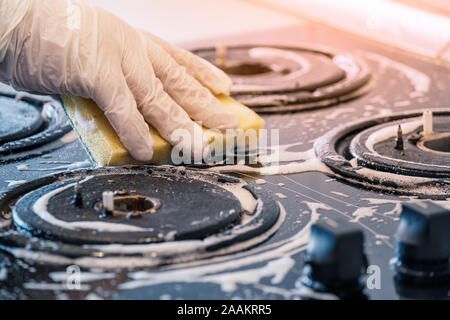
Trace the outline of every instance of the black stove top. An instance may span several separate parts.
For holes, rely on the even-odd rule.
[[[334,299],[343,298],[382,299],[423,298],[448,299],[448,217],[450,188],[448,145],[450,94],[446,85],[450,80],[450,68],[446,65],[317,25],[310,24],[220,39],[223,44],[218,50],[212,46],[218,39],[207,40],[186,46],[226,69],[236,80],[232,95],[263,114],[268,129],[279,129],[282,154],[294,164],[278,167],[277,174],[259,176],[260,169],[250,168],[245,172],[230,174],[225,166],[216,173],[202,169],[162,166],[94,169],[80,143],[67,133],[56,138],[58,145],[34,154],[35,145],[18,152],[0,153],[0,210],[3,214],[0,238],[0,297],[4,299],[294,299]],[[43,132],[37,123],[49,123],[48,117],[37,121],[34,110],[26,118],[33,124],[26,128],[15,127],[15,133],[23,139]],[[161,230],[151,221],[152,215],[168,214],[183,207],[180,219],[163,220]],[[109,212],[101,190],[113,190],[121,206]],[[44,104],[30,97],[14,103],[42,112]],[[422,118],[424,110],[433,110],[433,133],[428,134]],[[108,230],[110,221],[120,221],[124,230]],[[286,85],[292,85],[292,74],[299,82],[284,89],[276,86],[287,78]],[[244,212],[236,214],[236,198],[246,205]],[[307,65],[323,68],[324,72],[317,76]],[[142,213],[135,216],[126,213],[135,209]],[[147,190],[146,179],[150,179],[153,188]],[[292,59],[298,51],[302,60]],[[93,216],[98,223],[90,225]]]

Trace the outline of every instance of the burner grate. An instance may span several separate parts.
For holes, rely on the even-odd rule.
[[[294,111],[324,107],[355,98],[363,94],[369,89],[371,76],[369,70],[364,61],[348,53],[338,53],[331,49],[306,45],[300,45],[295,47],[260,45],[239,45],[235,46],[197,49],[194,53],[211,62],[226,72],[233,79],[232,96],[237,100],[261,113],[266,113]]]
[[[168,166],[146,167],[107,168],[78,171],[45,177],[22,185],[0,197],[0,211],[5,220],[0,235],[0,246],[8,252],[19,252],[18,248],[32,252],[43,252],[52,255],[51,259],[39,262],[52,264],[58,261],[64,264],[69,259],[82,257],[87,259],[75,262],[87,266],[93,266],[99,263],[98,258],[103,257],[108,260],[107,267],[156,267],[161,265],[207,258],[242,251],[266,240],[276,232],[280,213],[278,205],[269,197],[259,191],[250,189],[243,180],[199,170],[179,168]],[[105,195],[110,195],[118,202],[113,205],[113,211],[129,210],[146,214],[122,215],[107,211],[109,199]],[[151,200],[151,205],[129,200]],[[128,258],[131,254],[134,258],[132,266]],[[116,190],[110,193],[104,190]]]
[[[320,159],[345,180],[359,185],[382,190],[392,193],[411,194],[434,198],[447,198],[450,194],[450,153],[446,151],[450,117],[450,111],[436,108],[433,112],[434,133],[426,134],[422,112],[416,111],[369,119],[343,126],[331,131],[317,141],[315,151]]]
[[[0,131],[0,164],[22,160],[41,155],[61,147],[65,143],[60,139],[71,131],[71,127],[60,104],[53,100],[50,101],[40,100],[28,97],[21,102],[9,95],[2,96],[0,93],[0,120],[2,124]]]

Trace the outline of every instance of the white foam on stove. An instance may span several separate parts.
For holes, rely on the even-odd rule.
[[[333,174],[333,172],[321,161],[317,158],[313,158],[302,162],[292,162],[288,164],[280,165],[275,165],[259,167],[252,167],[245,165],[239,165],[219,166],[208,169],[211,171],[223,173],[242,173],[247,174],[270,175],[284,175],[308,172],[320,172],[324,173]]]
[[[66,283],[63,284],[59,283],[37,282],[28,282],[24,283],[24,288],[32,290],[53,291],[69,291],[71,290],[67,285]],[[91,286],[87,285],[80,285],[80,287],[76,289],[79,291],[89,291]]]
[[[375,61],[379,64],[382,69],[388,67],[396,70],[400,72],[409,80],[411,84],[414,88],[414,92],[411,92],[410,97],[419,97],[425,95],[429,90],[431,85],[431,81],[429,77],[425,74],[416,69],[401,63],[380,55],[370,52],[366,52],[362,54],[367,58],[371,60]]]
[[[70,162],[66,164],[60,166],[45,168],[30,168],[29,165],[24,164],[16,166],[17,170],[20,171],[42,171],[40,172],[49,171],[56,171],[73,170],[85,168],[93,166],[89,160],[82,160],[84,161],[80,161],[71,163]]]
[[[359,175],[363,176],[373,181],[377,181],[378,180],[387,182],[389,181],[396,182],[398,185],[403,186],[414,187],[420,184],[425,183],[429,183],[434,181],[437,179],[414,176],[409,176],[386,172],[373,170],[368,168],[362,168],[356,171]],[[431,193],[426,194],[433,194],[439,193],[438,189],[431,191],[434,188],[431,186],[427,186],[424,188],[430,188]],[[419,191],[421,187],[417,187],[416,190]]]
[[[337,175],[315,155],[314,148],[300,152],[293,152],[287,150],[300,143],[295,143],[275,147],[271,149],[278,150],[273,154],[259,158],[265,160],[262,167],[254,167],[243,164],[233,165],[218,166],[210,168],[207,170],[223,173],[235,173],[259,175],[285,175],[309,172],[319,172],[330,175],[335,176]],[[357,173],[371,181],[393,182],[401,186],[407,187],[410,192],[416,192],[422,194],[433,195],[442,193],[442,188],[431,186],[420,186],[420,184],[432,183],[437,179],[417,176],[410,176],[373,170],[368,168],[359,168],[355,162],[354,167]],[[397,134],[398,124],[381,129],[369,136],[366,145],[368,149],[373,151],[376,144],[396,136]],[[408,134],[419,128],[422,124],[421,118],[413,118],[401,124],[402,128],[404,134]],[[394,159],[399,162],[414,163],[409,161]],[[346,161],[342,157],[336,160]],[[287,162],[294,161],[287,164],[283,164],[284,160]]]
[[[272,284],[280,284],[295,264],[292,255],[302,251],[309,239],[310,226],[317,221],[320,215],[319,210],[332,210],[331,208],[321,203],[304,202],[311,210],[311,219],[304,228],[291,237],[282,240],[264,247],[256,247],[248,251],[241,252],[242,243],[238,243],[233,250],[234,255],[226,256],[221,256],[208,260],[209,265],[203,265],[201,261],[194,261],[192,267],[180,265],[180,269],[151,272],[133,272],[129,274],[130,281],[120,285],[120,289],[126,290],[159,283],[188,282],[201,282],[216,283],[220,285],[222,289],[232,293],[239,284],[256,284],[263,279],[268,278]],[[33,253],[26,250],[14,248],[4,248],[17,256],[24,258],[32,258],[33,260],[58,262],[62,264],[76,264],[80,266],[109,269],[114,268],[131,268],[151,265],[153,259],[157,261],[157,257],[149,256],[143,258],[127,257],[116,257],[112,258],[106,257],[101,259],[89,257],[74,259],[70,259],[45,253]],[[124,253],[131,249],[140,248],[150,253],[159,245],[101,245],[97,246],[106,252],[109,247],[116,253],[118,248],[122,248]],[[196,241],[179,241],[181,242],[172,246],[172,250],[183,250],[183,244]],[[261,267],[253,268],[246,271],[241,269],[257,263],[264,263]],[[284,208],[280,207],[282,218],[286,215]],[[268,238],[270,233],[256,237]],[[243,258],[236,260],[232,258],[238,256]],[[250,243],[256,239],[249,239]],[[168,250],[167,246],[161,250]],[[277,223],[283,223],[283,219]],[[257,242],[262,240],[258,238]],[[216,261],[224,261],[219,263]]]
[[[373,204],[377,205],[377,208],[381,205],[391,204],[392,206],[393,204],[392,209],[383,212],[383,215],[388,216],[394,216],[396,217],[392,218],[396,222],[402,211],[402,201],[400,200],[379,199],[361,199],[369,202],[369,204]]]
[[[20,248],[1,247],[5,250],[19,258],[30,260],[37,260],[45,263],[60,264],[74,264],[90,268],[114,269],[117,268],[132,268],[146,266],[150,267],[159,265],[161,263],[159,255],[166,256],[181,254],[180,261],[182,262],[191,259],[195,260],[198,255],[199,259],[208,246],[214,245],[215,241],[215,236],[211,236],[202,240],[190,240],[175,242],[169,242],[153,244],[133,245],[111,245],[83,246],[86,248],[96,249],[106,253],[110,252],[118,254],[135,253],[141,253],[144,257],[104,257],[100,259],[90,257],[86,257],[75,259],[43,252],[35,252]],[[219,250],[218,255],[220,256],[254,247],[255,245],[264,241],[274,233],[280,226],[283,222],[285,217],[285,211],[281,210],[280,216],[277,222],[271,228],[260,235],[250,239],[223,249]],[[256,201],[251,193],[243,188],[245,181],[240,184],[219,184],[223,187],[234,194],[241,202],[243,209],[252,212],[257,210],[257,206],[261,209],[263,204],[260,200]],[[37,204],[38,210],[48,220],[53,221],[42,208],[46,208],[46,199],[41,199],[41,203]],[[230,238],[244,231],[238,228],[234,228],[229,235]],[[241,224],[244,225],[251,220],[251,217],[242,219]],[[204,175],[199,174],[199,180],[204,180],[211,183]],[[210,252],[206,252],[206,256],[215,256],[215,253]],[[74,186],[74,184],[64,185],[64,189],[69,188]],[[93,177],[87,177],[83,182]],[[68,226],[64,222],[64,228]],[[184,170],[180,166],[179,170]],[[62,192],[61,188],[57,191]],[[257,228],[257,225],[252,226]]]
[[[265,278],[270,278],[270,283],[275,285],[281,283],[289,272],[295,265],[295,260],[288,256],[283,256],[283,257],[270,261],[262,268],[256,268],[215,275],[206,276],[202,278],[202,282],[213,283],[219,284],[223,292],[232,292],[238,290],[238,285],[253,284],[258,283]]]
[[[350,196],[343,193],[335,191],[331,191],[332,194],[345,198],[347,198]]]
[[[376,208],[372,207],[360,207],[362,208],[357,208],[352,214],[353,218],[354,217],[350,222],[359,222],[360,219],[372,217],[376,211]]]
[[[319,220],[320,214],[317,210],[333,210],[330,207],[322,203],[308,202],[304,202],[309,208],[311,213],[310,220],[306,225],[293,236],[270,245],[256,250],[265,250],[258,253],[250,252],[251,254],[236,260],[230,260],[219,263],[212,261],[210,265],[195,266],[178,269],[159,272],[133,272],[128,275],[132,280],[120,285],[120,289],[127,290],[163,283],[188,282],[206,282],[219,284],[222,290],[226,292],[232,292],[236,290],[239,284],[258,284],[262,278],[270,278],[271,284],[276,284],[280,283],[295,264],[291,256],[304,249],[309,240],[310,232],[310,226]],[[262,267],[237,271],[233,271],[243,267],[252,265],[266,261]]]
[[[79,274],[80,278],[79,278],[81,283],[93,282],[98,281],[104,280],[113,279],[116,277],[116,273],[106,272],[88,272],[84,271]],[[61,282],[65,283],[73,277],[73,274],[66,272],[51,272],[48,274],[50,278],[51,279],[56,282]]]
[[[288,144],[273,146],[265,150],[270,153],[267,155],[260,155],[257,160],[264,166],[257,168],[243,164],[220,166],[213,167],[208,170],[223,173],[242,173],[262,175],[283,175],[314,171],[332,174],[332,171],[315,156],[314,148],[311,148],[305,151],[288,151],[292,148],[303,145],[303,143],[296,142]]]
[[[293,144],[282,145],[271,147],[268,151],[272,152],[267,155],[261,155],[258,157],[258,161],[263,164],[267,165],[267,164],[283,162],[299,161],[304,160],[308,160],[314,157],[314,150],[310,149],[306,151],[288,151],[292,148],[300,145],[303,143],[291,143]]]
[[[263,185],[267,183],[267,181],[263,179],[256,179],[255,182],[257,185]]]
[[[24,180],[5,180],[6,184],[7,183],[9,184],[6,186],[10,187],[19,186],[24,184],[28,181]]]
[[[159,265],[160,261],[159,255],[173,255],[182,254],[180,262],[190,261],[199,258],[197,250],[208,246],[213,237],[210,237],[204,240],[191,240],[153,244],[131,245],[121,245],[117,244],[105,245],[85,245],[84,247],[90,249],[96,249],[106,253],[111,252],[117,254],[123,254],[132,253],[134,254],[141,253],[145,255],[142,257],[132,257],[128,256],[122,257],[104,257],[100,259],[92,257],[85,257],[73,259],[55,254],[51,254],[43,252],[36,252],[25,249],[0,246],[0,248],[10,253],[20,259],[30,260],[45,263],[65,265],[70,265],[74,264],[82,267],[94,269],[115,269],[126,268],[131,269],[139,267],[153,267]],[[280,218],[274,226],[263,234],[245,241],[217,251],[219,257],[230,253],[239,252],[264,241],[274,233],[284,221],[285,213],[284,209],[281,209]],[[215,256],[211,252],[210,255]]]

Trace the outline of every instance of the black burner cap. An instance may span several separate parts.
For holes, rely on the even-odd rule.
[[[436,277],[449,274],[450,240],[450,211],[433,203],[428,201],[414,204],[404,204],[400,221],[396,236],[397,270],[404,273],[419,277]]]
[[[86,178],[67,180],[44,186],[24,195],[13,207],[13,219],[16,225],[36,235],[52,239],[58,239],[72,243],[144,243],[203,238],[209,234],[214,234],[233,225],[242,213],[240,201],[220,184],[215,184],[174,173],[164,172],[164,175],[138,174],[134,173],[126,174],[93,175]],[[114,211],[108,213],[103,211],[102,193],[106,190],[116,190]],[[75,195],[80,192],[81,187],[83,205],[76,206],[73,201]],[[122,190],[129,190],[125,195]]]
[[[250,188],[244,180],[200,169],[166,166],[126,166],[78,170],[50,175],[28,182],[0,195],[0,211],[6,220],[0,231],[0,251],[18,248],[21,255],[25,250],[30,261],[37,261],[43,264],[65,263],[91,267],[99,263],[101,268],[154,268],[165,265],[204,259],[243,251],[267,240],[278,230],[282,218],[277,203],[264,192]]]
[[[358,291],[361,289],[359,279],[367,267],[367,259],[365,255],[363,246],[364,238],[362,231],[355,226],[347,223],[340,223],[330,220],[312,225],[311,236],[307,250],[307,254],[305,260],[303,283],[308,286],[320,291],[327,291],[331,292],[347,290]]]

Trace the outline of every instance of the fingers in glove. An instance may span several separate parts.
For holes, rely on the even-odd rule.
[[[135,51],[132,57],[125,57],[123,67],[126,80],[137,102],[139,110],[147,122],[153,126],[160,134],[163,138],[174,146],[178,146],[185,151],[190,150],[194,159],[202,159],[203,153],[207,151],[207,147],[209,142],[198,124],[194,123],[184,109],[180,106],[164,91],[162,83],[155,75],[152,67],[146,56],[142,57],[139,53]]]
[[[221,94],[230,95],[232,83],[231,79],[221,70],[212,64],[188,51],[177,47],[167,42],[160,38],[145,31],[142,31],[150,40],[163,48],[176,62],[178,64],[185,67],[188,73],[206,87],[212,91],[216,95]]]
[[[147,53],[154,69],[155,74],[161,81],[165,90],[176,103],[182,107],[193,120],[202,122],[203,126],[221,130],[238,128],[239,122],[237,115],[225,109],[223,105],[215,98],[211,92],[186,72],[186,68],[180,65],[160,46],[148,39],[147,44]]]
[[[149,128],[142,115],[137,108],[136,102],[132,93],[128,87],[124,77],[121,71],[111,73],[105,72],[99,86],[94,91],[93,98],[98,105],[102,110],[119,137],[121,141],[135,160],[142,161],[150,161],[153,156],[153,140],[149,131]]]

